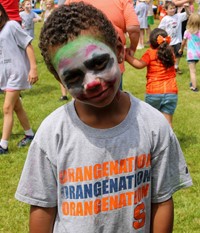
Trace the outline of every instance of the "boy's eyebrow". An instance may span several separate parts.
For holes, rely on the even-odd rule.
[[[83,46],[85,43],[85,45],[89,43],[90,42],[95,44],[98,42],[95,39],[89,36],[81,36],[76,39],[77,40],[71,41],[69,42],[62,47],[58,49],[53,58],[52,57],[52,62],[55,67],[58,67],[58,65],[60,58],[64,55],[62,54],[66,54],[66,49],[68,53],[68,57],[69,57],[74,54],[77,50],[77,47]]]
[[[88,68],[92,68],[96,61],[97,62],[102,60],[102,61],[104,60],[105,61],[109,59],[110,57],[111,56],[107,53],[103,53],[105,54],[99,54],[98,56],[98,54],[93,57],[90,59],[86,60],[83,64]]]

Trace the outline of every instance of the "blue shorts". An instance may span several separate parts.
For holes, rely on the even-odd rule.
[[[171,115],[173,115],[177,105],[178,98],[177,94],[146,94],[145,98],[145,102],[146,102],[155,108],[164,113]]]

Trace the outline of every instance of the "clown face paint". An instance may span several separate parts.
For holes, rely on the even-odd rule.
[[[70,94],[76,99],[80,101],[91,105],[96,106],[102,107],[107,105],[112,102],[119,88],[121,76],[116,56],[112,50],[108,46],[101,42],[91,37],[81,36],[76,39],[68,44],[61,47],[57,50],[53,57],[53,64],[62,82],[67,88]]]

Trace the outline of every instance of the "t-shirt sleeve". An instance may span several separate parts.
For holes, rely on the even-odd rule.
[[[160,22],[160,25],[159,23],[158,28],[160,28],[166,30],[165,20],[165,16]]]
[[[56,167],[51,162],[46,154],[38,145],[34,140],[30,147],[28,154],[22,173],[15,196],[15,198],[19,200],[28,204],[43,207],[53,207],[57,206],[57,178]]]
[[[34,12],[34,18],[40,19],[41,18],[38,14]]]
[[[148,49],[143,55],[140,60],[141,60],[147,64],[147,66],[150,62],[150,55]]]
[[[192,185],[192,180],[189,173],[185,160],[184,156],[181,149],[178,141],[174,133],[171,131],[169,139],[165,140],[166,147],[160,151],[155,149],[155,155],[152,160],[152,203],[158,203],[163,202],[169,199],[173,194],[175,192],[182,188],[188,187]]]
[[[187,16],[186,12],[182,12],[184,13],[178,13],[178,15],[180,19],[181,22],[187,20],[188,16]]]
[[[12,22],[15,26],[16,27],[12,27],[10,28],[14,31],[11,32],[15,35],[13,35],[16,41],[17,45],[21,48],[25,50],[28,45],[32,40],[33,38],[26,33],[17,22]],[[12,29],[14,28],[14,30]]]
[[[124,7],[123,13],[124,11],[124,15],[126,26],[126,27],[131,26],[139,26],[139,23],[136,12],[135,11],[133,6],[133,2],[132,4],[129,0],[125,0],[127,1],[123,1],[124,6],[123,9]]]
[[[184,33],[183,39],[188,39],[189,37],[189,32],[186,30]]]

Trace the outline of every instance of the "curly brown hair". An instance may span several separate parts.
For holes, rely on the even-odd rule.
[[[174,66],[175,61],[174,58],[174,54],[172,49],[170,45],[166,42],[164,42],[159,45],[157,41],[157,37],[160,35],[164,37],[164,38],[168,36],[167,32],[165,30],[158,28],[156,28],[151,32],[150,37],[150,42],[151,46],[153,49],[157,49],[157,56],[159,61],[167,68]]]
[[[103,13],[94,7],[88,4],[81,2],[78,3],[74,3],[67,5],[63,5],[54,10],[45,23],[41,31],[40,38],[39,46],[41,50],[41,53],[50,72],[54,75],[57,80],[61,80],[58,75],[52,64],[50,50],[55,49],[59,46],[63,45],[67,43],[80,35],[85,32],[90,34],[97,38],[109,46],[115,53],[117,44],[117,36],[114,28],[112,24]]]
[[[4,8],[0,2],[0,10],[1,14],[0,19],[0,31],[2,29],[7,22],[8,20],[9,22],[9,18]]]

